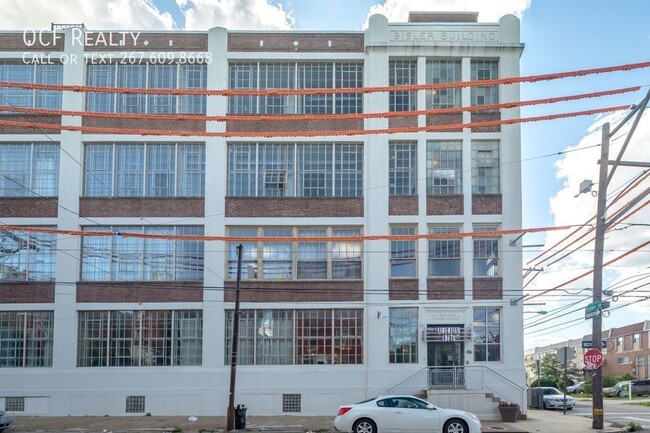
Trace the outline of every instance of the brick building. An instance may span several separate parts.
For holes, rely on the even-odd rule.
[[[622,376],[626,374],[630,374],[638,379],[649,379],[648,363],[650,362],[650,348],[649,346],[650,322],[646,321],[618,328],[612,328],[607,339],[607,345],[608,349],[605,355],[605,362],[603,366],[603,375]]]
[[[317,32],[231,31],[217,27],[205,32],[95,32],[74,26],[57,32],[0,32],[0,81],[100,87],[86,92],[0,87],[0,105],[13,108],[0,115],[0,223],[40,229],[33,232],[6,228],[1,232],[0,341],[0,408],[24,414],[93,415],[137,413],[219,415],[227,408],[238,241],[203,240],[204,236],[244,237],[237,398],[253,414],[332,414],[340,404],[387,392],[423,392],[435,403],[456,392],[466,407],[480,407],[473,399],[487,390],[525,407],[522,306],[509,301],[521,297],[521,247],[515,236],[500,236],[498,230],[521,228],[520,126],[512,125],[349,135],[347,131],[426,127],[519,117],[519,109],[385,117],[334,116],[474,106],[519,100],[518,85],[493,85],[432,90],[336,93],[333,89],[443,83],[519,76],[519,19],[506,15],[497,23],[479,23],[473,13],[413,13],[408,23],[388,23],[384,16],[373,16],[365,32]],[[124,93],[125,88],[200,90],[332,89],[332,93],[204,95]],[[385,239],[384,235],[442,235],[434,239]],[[260,137],[257,132],[288,131],[283,137]],[[461,232],[490,232],[491,236],[456,237]],[[173,118],[177,115],[232,116],[223,118]],[[141,130],[176,131],[156,137]],[[266,242],[265,237],[287,237],[287,242]],[[58,125],[101,129],[59,130]],[[127,135],[105,128],[136,129]],[[380,236],[378,240],[357,240],[358,235]],[[313,116],[309,119],[281,118],[293,114]],[[88,232],[83,236],[46,229]],[[240,133],[227,137],[200,133]],[[95,113],[81,117],[69,111]]]

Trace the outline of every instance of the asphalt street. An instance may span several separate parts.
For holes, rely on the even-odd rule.
[[[632,405],[629,403],[638,402],[650,402],[650,398],[628,400],[624,398],[619,398],[615,399],[604,399],[604,411],[605,421],[626,425],[630,422],[633,421],[642,425],[644,429],[650,429],[650,406]],[[576,407],[573,411],[568,411],[566,415],[581,416],[586,416],[591,417],[592,413],[592,406],[591,401],[583,400],[578,400]]]

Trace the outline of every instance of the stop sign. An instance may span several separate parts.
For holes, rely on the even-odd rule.
[[[584,353],[584,359],[585,369],[592,370],[598,369],[602,365],[604,360],[602,352],[598,349],[593,348],[588,350]]]

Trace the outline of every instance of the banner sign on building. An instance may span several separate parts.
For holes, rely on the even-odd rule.
[[[427,342],[460,342],[471,339],[471,327],[448,325],[443,325],[439,326],[435,325],[430,325],[423,332],[423,340]]]

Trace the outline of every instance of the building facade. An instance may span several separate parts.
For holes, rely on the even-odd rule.
[[[93,32],[75,26],[55,32],[0,32],[0,82],[96,87],[82,91],[0,86],[0,220],[1,224],[0,345],[0,409],[32,415],[224,414],[228,403],[238,244],[243,246],[236,400],[249,406],[249,414],[332,415],[340,405],[387,392],[428,392],[431,401],[454,390],[488,390],[525,408],[522,317],[521,296],[521,242],[499,231],[521,228],[520,126],[493,124],[435,130],[436,126],[519,118],[519,108],[445,113],[407,112],[519,101],[519,85],[494,85],[418,90],[389,87],[518,77],[521,51],[518,18],[506,15],[497,23],[477,23],[476,14],[413,13],[408,23],[388,23],[384,16],[373,16],[365,32],[283,32],[210,30],[206,32]],[[369,93],[336,93],[339,88],[387,88]],[[168,94],[137,93],[137,89],[170,89]],[[205,96],[204,90],[242,92]],[[466,232],[488,232],[481,236],[458,236]]]
[[[638,379],[649,379],[648,363],[650,362],[650,349],[649,345],[650,327],[650,322],[646,321],[618,328],[612,328],[607,339],[608,350],[605,356],[605,362],[603,366],[603,374],[615,376],[622,376],[627,374]]]

